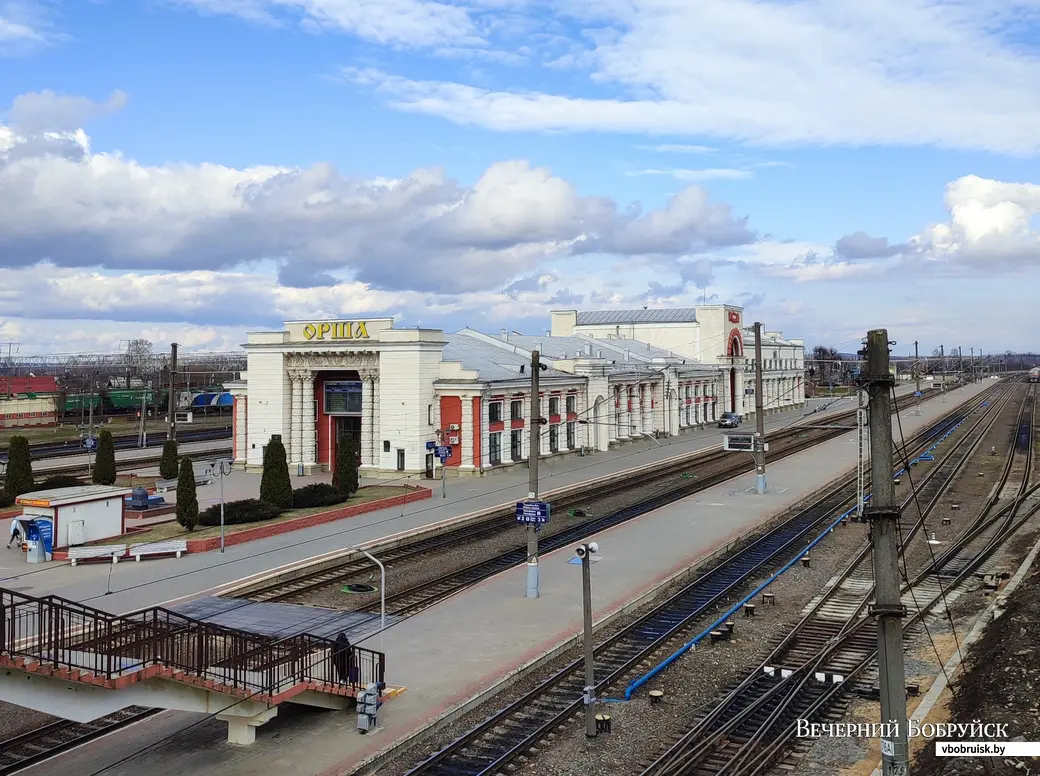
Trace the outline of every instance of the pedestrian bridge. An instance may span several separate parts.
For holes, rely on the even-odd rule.
[[[0,588],[0,668],[0,700],[78,722],[88,722],[132,705],[212,714],[228,723],[228,742],[247,745],[255,741],[255,728],[276,716],[279,704],[287,701],[330,709],[346,709],[369,683],[384,681],[385,654],[305,633],[280,638],[237,630],[194,619],[160,607],[121,617],[55,596],[36,598]]]

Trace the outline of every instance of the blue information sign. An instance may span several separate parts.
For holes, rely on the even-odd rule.
[[[516,503],[516,516],[517,522],[536,524],[544,524],[549,522],[550,514],[550,506],[547,502],[537,501],[520,501]]]
[[[914,394],[915,397],[920,397],[922,396],[922,392],[920,391],[916,391]]]
[[[436,448],[436,455],[440,458],[443,463],[445,461],[452,456],[451,455],[452,448],[448,446],[440,446]]]
[[[84,446],[88,451],[92,451],[96,449],[97,445],[97,441],[96,437],[87,437],[84,441]]]
[[[39,540],[43,542],[45,552],[49,554],[52,553],[53,543],[53,524],[48,520],[37,519],[36,522],[39,532]]]
[[[426,444],[426,450],[434,450],[436,447],[436,443],[432,441],[427,441]]]

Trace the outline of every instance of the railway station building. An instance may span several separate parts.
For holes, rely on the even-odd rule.
[[[643,323],[631,312],[628,324],[586,324],[617,313],[552,313],[552,330],[541,337],[505,331],[492,335],[466,328],[454,333],[422,328],[397,329],[392,318],[286,322],[280,331],[248,333],[246,374],[227,387],[234,397],[233,428],[235,465],[248,470],[261,469],[265,445],[277,434],[286,448],[291,470],[311,473],[333,466],[340,445],[349,444],[359,451],[363,477],[434,476],[435,458],[427,443],[449,446],[448,474],[485,475],[527,462],[533,446],[542,457],[604,450],[649,436],[672,436],[716,422],[736,396],[739,415],[754,407],[754,396],[745,402],[745,383],[754,386],[744,354],[745,334],[736,320],[733,339],[723,339],[720,352],[734,351],[723,360],[713,350],[669,347],[694,333],[705,344],[714,335],[695,318],[698,311],[636,311],[644,314],[669,312],[682,320]],[[799,343],[777,337],[772,338],[777,353],[792,354],[791,381],[803,361]],[[539,398],[532,403],[529,366],[534,349],[548,368],[540,373]],[[532,444],[529,421],[534,415],[545,420]]]

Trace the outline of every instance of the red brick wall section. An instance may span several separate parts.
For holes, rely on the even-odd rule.
[[[450,437],[457,436],[461,439],[461,434],[468,433],[463,422],[462,399],[456,396],[441,396],[440,401],[440,427],[442,431],[442,443],[448,446]],[[461,465],[461,445],[453,445],[452,455],[445,464],[450,467],[457,467]],[[459,431],[449,431],[451,424],[459,425]]]
[[[400,495],[373,501],[358,505],[338,508],[279,523],[270,524],[225,534],[225,546],[230,546],[278,535],[375,511],[431,498],[432,491],[426,488],[410,485],[404,485],[399,487],[404,492]],[[220,548],[219,536],[205,539],[187,540],[188,553],[204,552]],[[53,560],[67,560],[67,552],[56,550],[53,554]]]

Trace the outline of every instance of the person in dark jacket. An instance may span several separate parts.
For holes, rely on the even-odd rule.
[[[340,682],[344,683],[348,683],[352,680],[353,654],[353,649],[344,632],[340,632],[335,639],[335,645],[332,651],[333,664],[336,670],[337,676]]]

